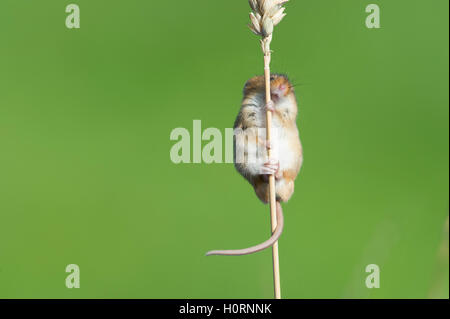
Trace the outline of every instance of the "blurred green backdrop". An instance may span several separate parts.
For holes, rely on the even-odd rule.
[[[272,298],[271,251],[243,257],[204,257],[206,250],[221,248],[243,248],[269,237],[269,212],[230,164],[173,164],[170,160],[170,132],[177,127],[192,129],[192,120],[201,119],[203,127],[231,128],[238,111],[243,83],[251,76],[262,73],[262,59],[257,38],[247,28],[249,7],[246,0],[149,1],[61,0],[2,0],[0,10],[0,298]],[[288,73],[296,85],[300,108],[299,126],[306,158],[292,200],[285,205],[286,229],[279,243],[283,297],[287,298],[407,298],[448,297],[448,234],[443,231],[448,212],[449,153],[448,142],[448,0],[364,0],[293,0],[287,4],[287,18],[276,28],[273,44],[273,71]],[[372,2],[381,6],[381,30],[365,28],[365,7]],[[81,267],[81,289],[65,288],[65,267],[73,262]],[[365,267],[373,262],[381,267],[381,289],[365,288]],[[73,2],[81,7],[81,30],[66,29],[66,5]]]

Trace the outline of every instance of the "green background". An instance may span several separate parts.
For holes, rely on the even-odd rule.
[[[243,257],[204,257],[206,250],[222,248],[241,248],[258,243],[269,236],[269,208],[260,203],[245,180],[238,175],[231,164],[173,164],[170,159],[170,132],[178,126],[192,130],[192,120],[201,119],[203,127],[231,128],[240,105],[242,86],[249,77],[262,73],[262,58],[257,38],[247,28],[249,7],[246,0],[148,1],[62,0],[1,0],[0,13],[0,298],[272,298],[271,250]],[[306,157],[292,200],[284,206],[286,225],[280,244],[282,292],[285,298],[411,298],[448,297],[448,234],[443,231],[449,208],[448,10],[448,0],[342,0],[338,1],[292,0],[287,5],[287,18],[276,28],[273,43],[273,72],[287,72],[295,84],[300,107],[299,127]],[[365,7],[372,2],[381,6],[381,30],[365,28]],[[81,30],[65,28],[66,4],[77,3],[81,10]],[[365,266],[374,263],[381,267],[381,289],[365,288]],[[65,288],[65,267],[73,262],[81,268],[81,289]]]

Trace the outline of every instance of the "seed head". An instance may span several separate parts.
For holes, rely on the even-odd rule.
[[[250,14],[250,18],[251,22],[249,25],[249,27],[253,33],[262,37],[261,43],[264,53],[267,54],[270,52],[270,44],[275,26],[279,24],[286,15],[285,12],[284,14],[285,9],[283,5],[290,0],[248,0],[252,11]]]

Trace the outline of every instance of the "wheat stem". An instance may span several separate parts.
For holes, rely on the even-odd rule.
[[[261,45],[264,56],[265,95],[267,104],[271,102],[270,81],[270,71],[271,53],[270,46],[272,39],[273,29],[285,16],[283,4],[289,0],[249,0],[250,7],[253,9],[250,15],[251,24],[249,26],[253,33],[262,36]],[[280,273],[279,260],[278,241],[272,247],[273,268],[274,288],[274,295],[275,299],[281,299],[281,292]],[[274,175],[269,175],[269,182],[270,209],[271,217],[271,225],[272,233],[277,229],[275,179]],[[266,138],[269,142],[270,148],[267,150],[269,158],[271,157],[271,150],[273,146],[271,142],[272,111],[267,111],[266,122]]]

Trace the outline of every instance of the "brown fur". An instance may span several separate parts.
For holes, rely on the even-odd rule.
[[[298,111],[294,89],[287,76],[276,74],[271,76],[271,91],[274,91],[281,86],[285,87],[282,96],[291,103],[293,109],[285,110],[277,110],[277,101],[274,101],[275,105],[275,112],[273,112],[273,118],[279,121],[288,133],[290,148],[291,152],[297,156],[291,167],[278,172],[276,176],[276,191],[277,199],[283,202],[288,201],[294,192],[294,182],[300,170],[303,158],[302,153],[302,147],[299,138],[296,120]],[[253,106],[256,95],[264,103],[265,85],[264,76],[256,76],[247,81],[243,91],[244,97],[240,111],[236,119],[234,127],[244,129],[249,143],[258,143],[260,146],[265,147],[265,140],[258,137],[251,129],[261,127],[265,127],[265,123],[257,123],[257,116]],[[246,172],[245,162],[242,164],[236,164],[237,169],[249,182],[254,188],[256,194],[262,202],[268,203],[269,199],[268,178],[264,175],[251,175]]]

